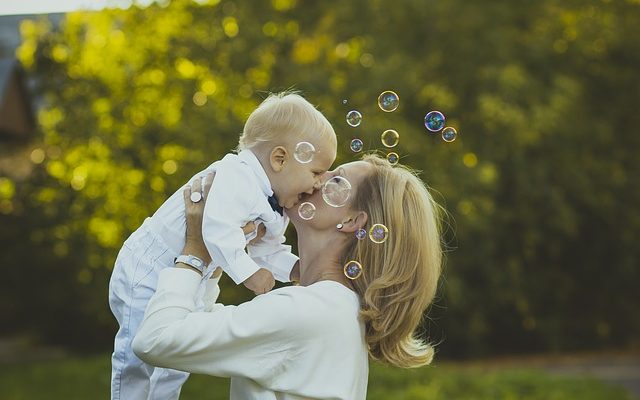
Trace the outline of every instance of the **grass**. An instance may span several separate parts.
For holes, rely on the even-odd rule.
[[[630,400],[631,396],[624,390],[593,379],[561,377],[553,376],[539,370],[529,369],[487,370],[480,367],[463,367],[446,363],[414,370],[404,370],[371,365],[368,399],[419,400],[423,399],[524,400],[540,399],[549,400],[591,399]],[[59,399],[71,400],[80,399],[109,398],[110,362],[109,355],[85,358],[73,358],[57,361],[33,362],[0,366],[0,385],[1,397],[6,400]],[[181,400],[208,399],[228,399],[229,381],[225,379],[193,375],[183,387]]]

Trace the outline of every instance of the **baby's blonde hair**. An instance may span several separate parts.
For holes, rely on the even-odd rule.
[[[295,91],[288,90],[278,93],[272,93],[251,113],[246,122],[236,150],[239,152],[246,149],[250,149],[261,143],[280,139],[284,141],[291,138],[296,139],[307,139],[328,137],[335,144],[337,140],[334,130],[327,118],[310,103]]]
[[[410,169],[400,166],[392,167],[388,161],[372,154],[362,158],[373,167],[372,171],[358,187],[350,208],[368,213],[367,230],[375,223],[385,224],[389,231],[387,240],[380,244],[367,240],[354,240],[346,250],[342,265],[351,260],[357,260],[362,264],[364,272],[352,283],[361,300],[360,315],[366,325],[366,340],[371,358],[394,366],[405,367],[416,367],[428,364],[433,360],[434,347],[418,338],[417,332],[424,313],[436,294],[443,254],[440,240],[441,214],[444,210],[435,202],[425,185]]]

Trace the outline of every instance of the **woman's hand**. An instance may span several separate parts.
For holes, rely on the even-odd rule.
[[[203,240],[202,233],[202,222],[206,201],[216,173],[210,173],[205,177],[204,188],[202,188],[202,183],[200,178],[194,179],[191,186],[186,187],[183,192],[185,205],[186,227],[186,236],[185,245],[182,254],[190,254],[202,259],[205,263],[209,263],[211,259]],[[202,195],[202,200],[196,203],[191,200],[191,193],[200,192]]]

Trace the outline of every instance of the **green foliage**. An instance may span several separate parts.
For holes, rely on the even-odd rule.
[[[552,377],[541,371],[523,369],[487,371],[478,369],[447,365],[408,370],[388,368],[373,363],[371,370],[367,398],[371,400],[384,399],[413,400],[463,399],[494,400],[569,400],[573,399],[586,400],[596,399],[625,400],[632,398],[623,390],[592,379]],[[0,367],[0,385],[3,389],[3,398],[10,400],[35,399],[83,399],[109,396],[109,357],[101,357],[70,359],[61,361],[32,363],[8,367]],[[229,380],[201,375],[192,375],[182,389],[181,399],[229,399]]]
[[[0,259],[9,270],[0,295],[3,313],[14,330],[32,329],[53,340],[76,344],[109,343],[115,328],[106,304],[108,276],[118,249],[126,237],[191,175],[233,148],[246,117],[267,92],[296,86],[332,120],[339,137],[338,163],[354,159],[347,146],[353,136],[360,136],[368,149],[380,149],[379,134],[388,127],[400,131],[400,161],[420,170],[453,216],[444,240],[451,245],[440,297],[427,330],[445,355],[475,355],[518,350],[568,349],[627,344],[640,333],[637,309],[640,251],[634,242],[640,235],[640,169],[639,154],[640,98],[640,5],[637,0],[606,2],[409,1],[298,2],[292,0],[252,3],[176,0],[165,6],[69,14],[58,30],[43,20],[27,21],[22,27],[24,42],[17,52],[22,63],[38,81],[44,104],[38,115],[45,157],[28,180],[17,185],[7,178],[0,178],[0,239],[6,247]],[[424,114],[434,108],[443,111],[460,133],[458,141],[447,145],[421,127]],[[377,94],[391,88],[401,96],[400,109],[387,115],[376,107]],[[365,118],[360,128],[348,128],[343,117],[352,107],[361,111]],[[238,301],[247,295],[226,285],[223,294],[227,300]]]

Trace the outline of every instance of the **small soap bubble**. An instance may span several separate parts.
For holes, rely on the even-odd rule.
[[[348,100],[347,99],[343,99],[342,102],[342,104],[346,105],[348,102]]]
[[[305,164],[311,162],[313,158],[315,151],[315,147],[311,143],[307,142],[300,142],[295,146],[294,157],[298,162]]]
[[[392,148],[396,146],[398,144],[399,140],[399,136],[398,132],[392,129],[388,129],[383,132],[381,136],[381,141],[384,146],[388,148]]]
[[[446,142],[452,142],[456,139],[457,135],[457,132],[455,128],[451,127],[445,127],[442,132],[442,139]]]
[[[361,228],[356,231],[355,235],[358,240],[362,240],[366,238],[367,234],[366,230]]]
[[[386,241],[388,237],[388,230],[386,226],[382,224],[375,224],[370,228],[369,233],[369,238],[375,243],[382,243]]]
[[[379,95],[378,100],[378,104],[381,110],[388,112],[392,112],[396,110],[399,105],[399,96],[395,92],[391,91],[384,91]]]
[[[356,153],[362,151],[363,147],[363,141],[360,139],[356,138],[351,141],[350,146],[351,151],[352,151]]]
[[[315,214],[316,208],[314,204],[309,202],[302,202],[298,208],[298,213],[300,217],[301,218],[305,220],[309,220],[313,218]]]
[[[322,195],[325,202],[332,207],[343,207],[347,202],[351,193],[351,183],[345,178],[339,175],[331,178],[325,182],[322,188]]]
[[[362,274],[363,270],[362,266],[358,261],[352,260],[348,262],[347,262],[344,267],[344,273],[346,277],[353,280],[353,279],[357,279]]]
[[[426,128],[431,132],[438,132],[444,127],[445,123],[445,116],[441,112],[437,111],[432,111],[427,113],[424,119],[424,123]]]
[[[353,127],[356,127],[360,125],[362,121],[362,114],[356,110],[352,110],[347,113],[346,120],[349,125]]]
[[[387,154],[387,159],[391,165],[395,165],[397,164],[399,160],[399,156],[398,154],[394,152],[391,152]]]

